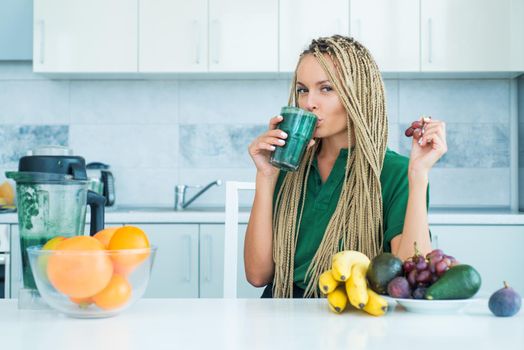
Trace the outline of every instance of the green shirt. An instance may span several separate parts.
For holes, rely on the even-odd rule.
[[[348,151],[347,149],[342,149],[325,183],[321,179],[316,158],[314,159],[307,183],[306,196],[297,244],[295,258],[294,282],[300,287],[305,289],[307,284],[304,280],[308,268],[322,240],[326,228],[338,202],[342,188]],[[402,233],[409,192],[408,181],[408,169],[409,159],[387,148],[380,178],[382,190],[384,239],[383,240],[384,251],[391,251],[390,241],[396,236]],[[276,183],[274,202],[286,173],[282,170]],[[429,204],[429,190],[427,200],[427,208]]]

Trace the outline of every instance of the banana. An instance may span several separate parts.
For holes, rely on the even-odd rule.
[[[340,313],[345,310],[346,306],[347,306],[348,298],[343,286],[339,286],[333,291],[327,295],[327,296],[329,307],[332,311],[336,313]]]
[[[346,290],[349,300],[352,305],[358,309],[363,309],[368,302],[368,297],[366,275],[367,269],[370,262],[366,263],[355,263],[351,270],[351,274],[349,279],[346,283]]]
[[[332,259],[332,274],[335,280],[343,282],[348,280],[351,274],[351,270],[352,266],[356,263],[364,263],[369,265],[370,259],[364,254],[357,251],[346,250],[335,254]]]
[[[363,309],[363,310],[372,315],[376,316],[380,316],[386,313],[388,309],[388,302],[382,297],[369,288],[368,287],[367,292],[369,297],[368,302]]]
[[[319,280],[319,287],[322,293],[324,294],[328,294],[334,291],[336,288],[340,283],[336,280],[333,277],[331,270],[326,271],[320,275]]]

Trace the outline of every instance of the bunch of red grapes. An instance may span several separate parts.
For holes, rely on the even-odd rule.
[[[447,255],[440,249],[434,249],[424,257],[418,251],[415,247],[415,254],[403,262],[403,276],[395,278],[389,282],[387,290],[389,295],[396,298],[406,298],[423,299],[427,288],[434,283],[451,267],[459,263],[453,256]]]

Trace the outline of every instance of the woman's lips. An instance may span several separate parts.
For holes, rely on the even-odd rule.
[[[318,128],[322,123],[323,121],[324,120],[319,118],[317,121],[317,122],[315,127]]]

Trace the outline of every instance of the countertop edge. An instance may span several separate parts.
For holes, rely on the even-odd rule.
[[[146,212],[135,211],[137,212],[106,212],[105,217],[105,224],[112,224],[125,223],[134,224],[145,223],[158,224],[223,224],[225,221],[225,212],[219,212]],[[524,213],[494,213],[490,214],[482,213],[429,213],[428,218],[430,225],[524,225]],[[17,213],[7,213],[5,214],[0,214],[0,224],[18,224]],[[239,212],[239,224],[246,224],[249,219],[249,212]],[[90,216],[86,214],[86,222],[89,224]]]

